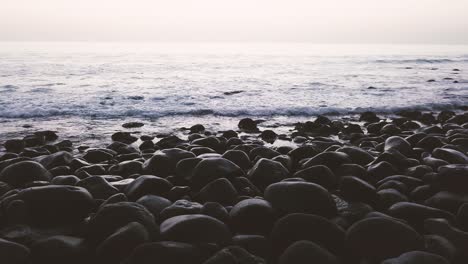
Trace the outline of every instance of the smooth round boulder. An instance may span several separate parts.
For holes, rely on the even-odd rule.
[[[182,199],[183,200],[178,200],[176,201],[171,205],[162,210],[160,214],[160,219],[161,221],[175,216],[181,215],[196,214],[200,214],[202,210],[203,206],[199,203],[186,200]]]
[[[183,159],[189,158],[193,158],[196,156],[191,152],[176,148],[171,148],[169,149],[165,149],[158,151],[149,159],[144,162],[143,167],[143,173],[150,175],[154,175],[160,177],[166,177],[170,175],[174,175],[177,162]]]
[[[59,264],[64,263],[79,264],[89,262],[90,258],[90,253],[86,247],[83,238],[61,235],[54,235],[56,236],[45,237],[34,242],[31,246],[31,253],[30,257],[33,264],[40,264],[44,263],[51,264]]]
[[[336,150],[339,152],[342,152],[347,154],[352,161],[352,163],[354,163],[359,165],[364,166],[370,163],[374,160],[374,157],[368,152],[360,148],[356,147],[352,147],[346,146],[347,147],[342,147]]]
[[[233,179],[231,178],[239,177],[245,175],[241,168],[234,163],[229,160],[222,158],[207,158],[209,159],[204,159],[197,164],[193,170],[193,174],[191,180],[191,186],[193,190],[197,191],[201,189],[207,184],[217,179],[222,178]]]
[[[347,230],[346,235],[345,244],[351,255],[359,259],[364,259],[375,262],[389,258],[396,257],[406,252],[410,251],[423,249],[424,245],[424,240],[416,231],[409,226],[401,222],[385,217],[374,217],[361,220],[355,223]]]
[[[307,213],[314,214],[326,217],[334,217],[337,213],[337,207],[330,193],[324,188],[317,184],[306,182],[282,182],[271,184],[265,191],[265,199],[277,210],[282,213]]]
[[[238,195],[237,191],[231,183],[225,178],[220,178],[209,183],[204,187],[200,191],[195,198],[203,203],[208,202],[216,202],[225,205],[230,205],[234,204],[237,199]]]
[[[324,165],[333,170],[334,169],[343,164],[353,163],[351,159],[348,155],[348,154],[341,152],[325,151],[311,158],[305,162],[302,166],[302,168],[306,168],[317,165]]]
[[[285,250],[279,259],[278,264],[308,264],[312,263],[331,264],[338,264],[340,263],[337,257],[332,254],[324,248],[310,241],[302,240],[294,243]]]
[[[23,245],[13,242],[0,238],[0,258],[4,264],[19,264],[26,263],[30,253],[29,249]]]
[[[252,198],[243,200],[238,203],[230,210],[229,214],[230,218],[229,222],[232,229],[238,233],[243,234],[268,234],[271,230],[275,220],[276,216],[275,211],[269,202],[262,199]]]
[[[125,193],[127,197],[128,197],[130,201],[134,201],[138,200],[142,196],[150,194],[155,195],[163,195],[170,191],[173,186],[172,183],[165,179],[160,177],[149,175],[141,175],[128,185],[125,189]]]
[[[236,150],[227,150],[222,156],[222,157],[231,161],[237,165],[246,172],[252,165],[249,157],[244,151]]]
[[[262,191],[266,188],[271,184],[276,183],[288,177],[290,172],[279,162],[270,160],[265,158],[260,158],[255,164],[248,173],[248,177],[255,186]]]
[[[450,163],[451,164],[468,164],[468,156],[461,152],[453,149],[445,148],[435,148],[432,153],[433,157],[441,159],[446,161]]]
[[[464,164],[452,164],[450,165],[440,166],[437,173],[434,178],[432,184],[441,190],[444,190],[458,192],[468,193],[468,165]]]
[[[326,249],[334,254],[339,255],[343,254],[343,246],[345,235],[345,231],[336,224],[325,218],[316,215],[306,214],[289,214],[278,220],[275,224],[271,233],[270,238],[272,245],[272,253],[278,258],[284,251],[287,248],[295,242],[302,240],[310,241]]]
[[[201,264],[206,257],[197,247],[191,244],[171,241],[162,241],[156,242],[142,244],[135,248],[132,253],[122,264],[154,264],[155,262],[167,264]]]
[[[335,188],[337,184],[337,178],[335,174],[327,167],[323,165],[316,165],[296,172],[292,177],[295,178],[301,178],[309,182],[315,183],[329,190]]]
[[[363,202],[367,203],[371,205],[375,205],[378,200],[378,196],[375,187],[365,181],[353,176],[346,176],[342,177],[339,188],[341,196],[347,201],[354,202]]]
[[[34,181],[51,181],[52,175],[48,172],[46,168],[39,163],[34,161],[20,161],[4,168],[0,173],[0,181],[7,183],[12,186],[17,188],[24,187],[25,185]]]
[[[266,262],[262,259],[249,253],[248,251],[238,246],[229,246],[219,251],[203,263],[204,264],[225,264],[229,263],[242,264],[266,264]]]
[[[410,143],[408,141],[401,137],[397,136],[390,136],[392,137],[388,137],[385,141],[384,151],[396,150],[402,154],[406,156],[411,156],[412,152],[412,147]]]
[[[160,215],[163,210],[168,207],[173,203],[167,199],[163,197],[158,196],[149,194],[150,195],[147,195],[143,196],[136,201],[139,204],[143,205],[148,211],[152,213],[156,221],[159,221]]]
[[[446,219],[450,222],[454,222],[457,218],[452,213],[435,208],[415,203],[407,202],[399,202],[391,206],[387,211],[388,214],[393,217],[405,220],[410,225],[417,230],[422,231],[424,228],[424,220],[430,218],[442,218]]]
[[[101,263],[119,263],[123,260],[130,255],[134,248],[139,245],[144,243],[149,242],[150,238],[149,234],[144,226],[137,222],[132,222],[118,229],[101,243],[99,245],[96,250],[96,255]]]
[[[398,257],[389,259],[383,261],[382,264],[451,264],[448,260],[441,256],[434,254],[422,251],[410,251],[412,252],[407,252],[403,254]]]
[[[80,223],[90,214],[94,207],[94,203],[92,195],[84,188],[72,186],[66,186],[50,185],[48,186],[40,186],[23,189],[16,193],[6,197],[1,201],[1,205],[6,211],[6,217],[11,221],[19,215],[25,216],[23,221],[31,225],[45,227],[54,227],[66,224]]]
[[[91,218],[88,223],[87,234],[87,240],[93,245],[97,245],[108,237],[118,229],[132,222],[137,222],[144,226],[148,233],[151,239],[159,237],[159,226],[156,224],[153,216],[144,206],[137,203],[129,202],[119,202],[117,203],[107,204],[99,208],[99,209]]]
[[[230,242],[231,238],[231,233],[224,223],[210,216],[198,214],[191,215],[181,215],[170,218],[161,223],[160,229],[163,240],[191,243],[213,243],[221,245],[224,245]]]
[[[79,181],[76,185],[84,188],[90,192],[94,199],[106,199],[115,194],[119,193],[119,190],[115,187],[110,184],[104,177],[98,176],[92,176],[90,177],[89,177]]]

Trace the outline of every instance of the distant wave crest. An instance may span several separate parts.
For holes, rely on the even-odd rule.
[[[256,109],[237,109],[233,110],[225,109],[203,109],[175,110],[165,109],[164,111],[134,110],[110,111],[87,111],[81,108],[64,110],[52,109],[21,109],[12,109],[8,110],[4,109],[0,109],[0,118],[35,118],[62,117],[104,118],[121,118],[130,117],[153,118],[158,118],[174,116],[202,116],[241,117],[245,116],[258,117],[287,116],[293,117],[323,115],[343,115],[358,114],[367,111],[372,111],[381,114],[389,114],[404,110],[434,111],[451,110],[467,110],[467,105],[458,103],[444,103],[440,104],[427,104],[404,107],[381,107],[379,108],[373,107],[341,108],[337,107],[309,107],[287,108],[276,108],[266,109],[262,108]]]

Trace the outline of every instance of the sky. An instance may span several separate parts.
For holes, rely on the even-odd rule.
[[[468,0],[224,0],[0,0],[0,41],[130,41],[201,42],[221,41],[248,42],[302,42],[325,43],[387,43],[468,44]]]

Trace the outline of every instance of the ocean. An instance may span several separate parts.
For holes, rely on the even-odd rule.
[[[201,123],[214,129],[233,129],[240,118],[247,117],[269,120],[265,125],[274,126],[309,119],[318,114],[348,115],[370,110],[383,114],[405,109],[432,111],[464,109],[468,104],[468,46],[392,45],[321,45],[301,43],[167,43],[16,42],[2,42],[0,49],[0,140],[43,129],[51,129],[75,138],[97,138],[122,129],[121,124],[128,121],[140,121],[146,124],[139,132],[164,132]]]

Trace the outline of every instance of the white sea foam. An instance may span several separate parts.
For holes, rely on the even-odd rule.
[[[459,109],[468,106],[468,48],[456,46],[367,46],[359,47],[299,45],[241,45],[211,44],[192,46],[144,44],[63,44],[32,43],[22,44],[0,43],[0,118],[75,117],[93,117],[102,118],[190,116],[224,116],[228,117],[249,116],[263,117],[276,116],[304,116],[322,114],[342,114],[357,113],[369,110],[384,113],[405,109],[412,109],[432,111],[448,109]]]

